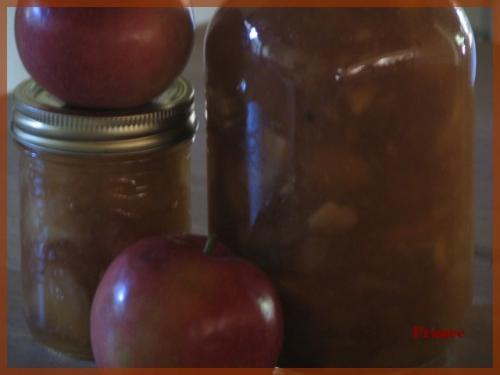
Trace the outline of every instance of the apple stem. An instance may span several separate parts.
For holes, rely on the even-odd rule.
[[[211,255],[211,254],[217,243],[217,239],[216,235],[210,235],[207,240],[204,247],[203,252],[206,255]]]

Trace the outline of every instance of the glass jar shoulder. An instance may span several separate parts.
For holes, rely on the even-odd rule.
[[[472,31],[463,10],[455,7],[445,8],[273,8],[221,8],[211,24],[207,38],[206,49],[207,65],[212,76],[220,69],[225,76],[236,75],[258,65],[261,69],[267,66],[279,67],[282,74],[293,76],[306,75],[311,70],[324,79],[336,79],[338,71],[347,71],[352,75],[362,72],[362,65],[376,71],[397,63],[412,61],[419,63],[429,61],[463,65],[464,70],[473,71],[475,67],[471,58],[475,53]]]

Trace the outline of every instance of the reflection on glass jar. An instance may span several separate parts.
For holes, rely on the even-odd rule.
[[[94,292],[103,273],[113,258],[128,245],[144,237],[166,233],[187,232],[190,228],[190,147],[195,125],[191,113],[191,102],[177,118],[172,117],[173,109],[192,100],[192,91],[187,82],[181,81],[154,104],[155,108],[137,109],[138,113],[112,114],[79,113],[80,119],[70,110],[61,106],[31,82],[21,85],[16,94],[18,101],[14,115],[13,134],[20,144],[20,157],[22,271],[26,318],[33,336],[52,348],[80,357],[90,357],[89,314]],[[45,134],[38,140],[35,127],[27,127],[35,121],[43,123]],[[159,122],[155,123],[146,113],[152,113]],[[55,134],[64,134],[64,142]],[[180,94],[181,101],[171,99]],[[34,107],[30,100],[37,100]],[[35,108],[30,115],[29,108]]]
[[[281,365],[293,367],[419,366],[444,354],[449,340],[414,340],[411,333],[414,325],[440,329],[459,329],[471,299],[473,82],[475,73],[475,52],[472,32],[461,8],[423,9],[315,9],[222,8],[213,20],[206,42],[210,228],[228,245],[266,270],[279,289],[285,308],[285,342]]]

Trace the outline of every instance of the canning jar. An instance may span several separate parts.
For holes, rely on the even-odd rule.
[[[471,301],[473,106],[473,85],[475,74],[475,50],[472,32],[463,10],[455,7],[441,8],[225,8],[220,9],[210,26],[206,40],[209,218],[210,230],[240,254],[261,266],[272,278],[281,295],[285,316],[285,340],[280,365],[294,367],[362,367],[421,366],[443,358],[451,339],[424,339],[418,330],[460,330],[464,314]]]
[[[118,112],[75,110],[67,107],[31,81],[21,84],[14,93],[16,101],[12,124],[12,133],[20,148],[21,253],[22,279],[27,323],[34,337],[51,348],[82,358],[91,357],[89,326],[90,308],[94,293],[103,272],[117,253],[128,245],[144,237],[166,233],[190,231],[190,148],[196,127],[193,109],[193,90],[187,81],[179,78],[167,91],[148,106]]]

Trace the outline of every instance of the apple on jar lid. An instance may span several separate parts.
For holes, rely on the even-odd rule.
[[[17,7],[15,19],[15,36],[20,57],[27,71],[39,85],[64,102],[73,106],[91,108],[122,108],[139,106],[149,102],[164,91],[183,70],[188,60],[193,44],[194,27],[191,11],[179,0],[165,2],[172,6],[161,8],[109,8]]]

